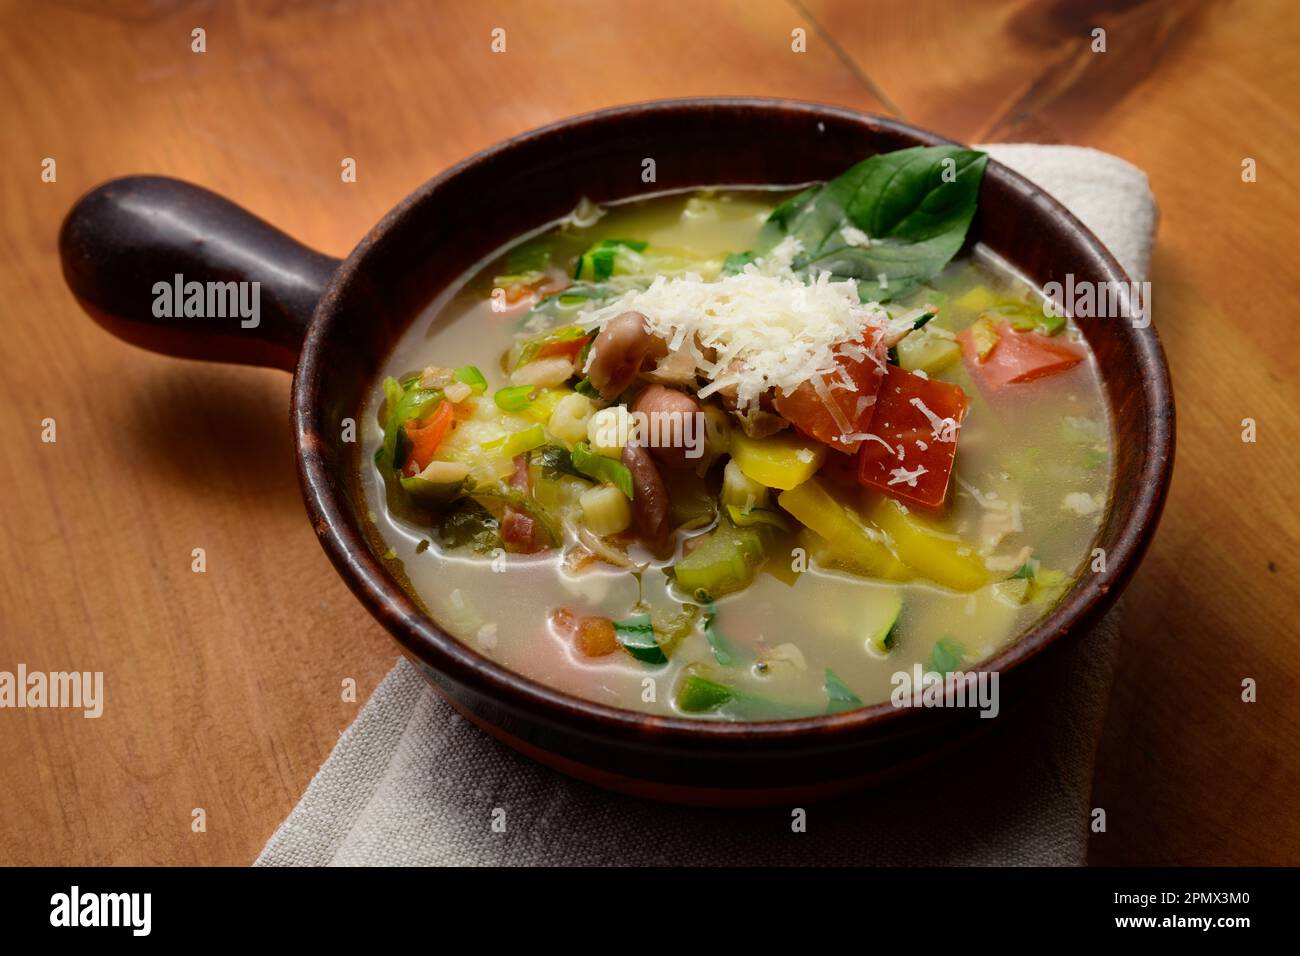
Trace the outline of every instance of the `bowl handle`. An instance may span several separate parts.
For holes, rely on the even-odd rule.
[[[120,338],[153,351],[188,358],[293,369],[312,314],[340,260],[313,251],[242,208],[206,189],[165,176],[131,176],[106,182],[83,196],[69,212],[60,231],[59,246],[65,280],[82,307],[102,326]]]

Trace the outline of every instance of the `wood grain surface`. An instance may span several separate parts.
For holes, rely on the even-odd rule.
[[[61,281],[54,245],[62,215],[86,188],[119,174],[154,171],[192,180],[227,195],[322,251],[341,257],[394,202],[431,175],[493,141],[575,112],[656,97],[721,94],[782,95],[891,114],[959,139],[1080,143],[1113,152],[1147,169],[1163,212],[1152,277],[1157,322],[1173,371],[1180,420],[1174,485],[1159,537],[1128,595],[1125,640],[1094,787],[1109,828],[1091,839],[1094,863],[1300,863],[1300,640],[1296,548],[1300,540],[1294,304],[1300,287],[1295,241],[1300,192],[1291,164],[1300,140],[1300,6],[1286,0],[1127,3],[786,0],[627,2],[113,3],[4,1],[0,39],[0,382],[0,669],[104,671],[105,714],[95,721],[61,710],[0,710],[0,864],[248,864],[287,812],[397,654],[332,571],[304,517],[294,474],[285,374],[165,360],[114,341],[80,313]],[[1092,28],[1107,29],[1107,52],[1090,51]],[[1241,702],[1241,681],[1258,681],[1258,703]],[[342,158],[357,160],[357,182],[340,181]],[[506,53],[490,52],[492,28],[506,29]],[[192,28],[206,29],[207,53],[191,52]],[[1258,442],[1242,443],[1242,419],[1258,422]],[[807,30],[807,53],[791,52],[793,29]],[[206,549],[207,573],[190,571],[195,547]],[[1241,181],[1245,157],[1257,160],[1258,182]],[[57,442],[40,440],[44,418],[57,420]],[[45,158],[57,161],[57,182],[41,181]],[[344,679],[357,681],[358,702],[341,699]],[[194,808],[206,811],[206,833],[191,829]]]

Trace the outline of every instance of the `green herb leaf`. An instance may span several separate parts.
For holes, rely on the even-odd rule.
[[[738,663],[740,659],[740,654],[717,628],[716,621],[716,609],[711,605],[707,608],[704,618],[704,633],[717,663],[722,666],[732,666]]]
[[[731,687],[691,674],[686,674],[678,686],[675,697],[678,709],[688,713],[702,713],[715,710],[734,699],[735,695]]]
[[[769,218],[760,245],[765,252],[787,235],[800,239],[803,251],[792,264],[796,271],[816,273],[825,270],[840,278],[857,278],[861,299],[883,301],[905,294],[943,269],[961,247],[977,206],[979,187],[987,160],[985,153],[951,146],[909,148],[871,157],[823,185],[809,188],[777,208]],[[870,245],[851,245],[843,236],[845,226],[863,230],[871,240]]]
[[[562,446],[554,444],[549,444],[539,449],[534,450],[532,454],[532,461],[538,464],[542,471],[543,476],[553,480],[565,475],[585,478],[586,476],[574,467],[570,452]]]
[[[486,389],[488,383],[481,371],[475,366],[463,366],[454,370],[453,375],[456,381],[469,385],[476,394],[482,394]]]
[[[826,669],[824,679],[824,687],[828,702],[827,713],[837,713],[858,708],[864,705],[862,700],[830,670]]]
[[[614,275],[617,265],[617,259],[621,250],[626,249],[638,254],[644,252],[648,243],[639,240],[607,239],[596,244],[580,257],[575,268],[574,279],[579,280],[587,279],[602,282]]]
[[[650,615],[642,614],[620,621],[614,622],[615,633],[620,644],[638,660],[651,664],[667,664],[667,658],[656,638]]]
[[[502,546],[499,530],[499,521],[481,504],[471,499],[464,499],[452,509],[442,514],[437,527],[439,542],[450,548],[469,547],[479,554],[488,553]]]
[[[944,637],[935,643],[925,670],[946,674],[958,671],[962,667],[964,649],[961,643],[951,637]]]
[[[1029,559],[1011,575],[1011,579],[1022,579],[1033,580],[1038,563],[1035,559]]]

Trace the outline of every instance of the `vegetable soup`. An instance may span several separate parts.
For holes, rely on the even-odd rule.
[[[966,671],[1013,641],[1050,610],[1086,568],[1110,494],[1112,434],[1095,361],[1076,327],[1025,281],[981,248],[963,251],[985,161],[983,153],[935,146],[874,156],[832,181],[801,190],[714,189],[663,195],[602,208],[584,201],[564,220],[517,241],[430,306],[395,349],[365,418],[362,478],[372,523],[416,596],[455,637],[505,666],[553,688],[617,707],[711,719],[760,720],[836,712],[889,699],[897,673]]]

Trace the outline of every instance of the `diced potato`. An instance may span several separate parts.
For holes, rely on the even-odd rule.
[[[453,382],[444,388],[444,394],[448,401],[454,404],[458,404],[463,402],[472,396],[473,390],[470,385],[460,382]]]
[[[454,369],[435,366],[428,366],[421,372],[420,387],[433,389],[444,388],[454,380]]]
[[[425,481],[437,483],[449,483],[461,481],[468,477],[470,469],[468,465],[462,462],[433,460],[419,473],[419,477]]]
[[[630,503],[625,495],[617,488],[611,485],[601,485],[586,490],[579,497],[584,522],[591,531],[602,536],[616,534],[625,530],[630,526],[632,518]]]
[[[574,375],[574,367],[571,358],[556,356],[533,361],[514,370],[509,377],[513,385],[535,385],[541,387],[554,387],[562,385]]]
[[[491,483],[510,476],[515,469],[511,457],[502,453],[499,443],[495,452],[491,447],[494,442],[503,443],[510,433],[501,420],[486,420],[477,416],[462,422],[451,433],[438,448],[438,458],[465,463],[470,467],[471,474],[477,483]]]
[[[587,421],[587,437],[592,451],[610,458],[620,459],[623,449],[635,434],[635,422],[625,406],[618,405],[595,412]]]
[[[723,505],[731,505],[743,511],[768,507],[769,497],[768,488],[745,475],[735,461],[728,461],[724,469],[721,493],[721,501]]]
[[[752,480],[770,488],[789,490],[812,477],[825,459],[826,447],[820,443],[789,433],[759,439],[747,437],[742,433],[733,433],[731,444],[732,459],[743,473]]]

